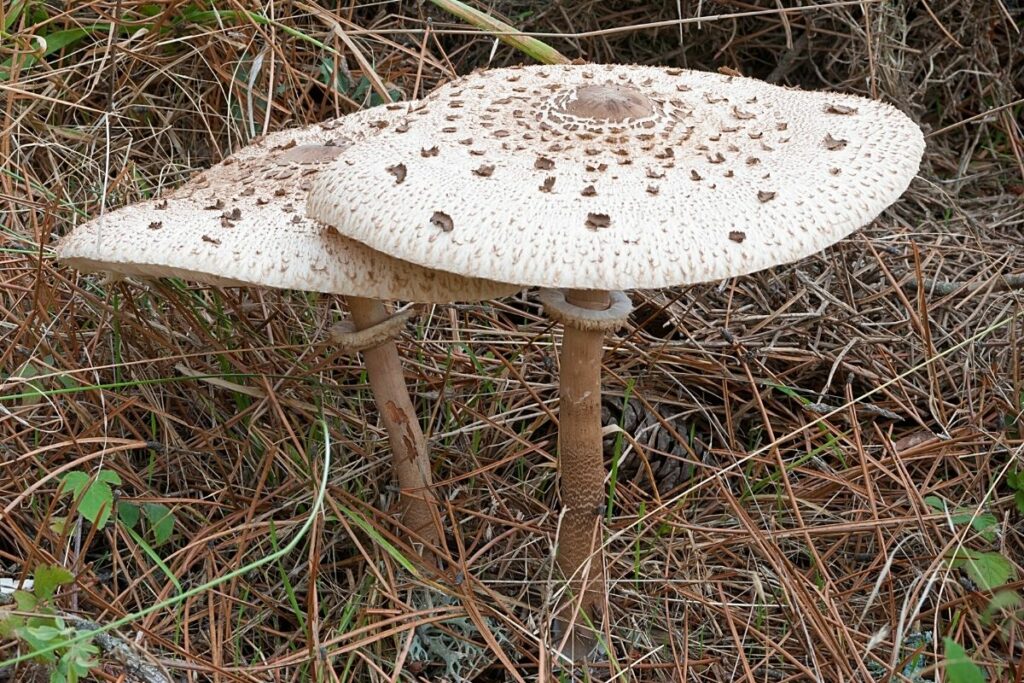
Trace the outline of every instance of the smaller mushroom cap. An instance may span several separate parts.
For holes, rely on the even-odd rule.
[[[583,64],[491,69],[453,80],[411,107],[406,119],[371,140],[352,145],[318,177],[309,195],[309,215],[335,226],[346,235],[399,258],[465,275],[535,286],[604,290],[660,287],[718,280],[794,261],[829,246],[869,222],[903,193],[917,172],[925,145],[920,128],[907,116],[889,104],[847,94],[793,90],[753,79],[689,70],[647,66]]]
[[[428,269],[371,249],[306,216],[306,194],[317,172],[355,141],[377,134],[395,123],[408,104],[397,104],[371,108],[323,123],[266,135],[157,200],[148,200],[112,211],[77,227],[56,245],[57,259],[78,270],[148,277],[177,277],[220,285],[251,285],[387,299],[435,303],[481,300],[514,293],[516,287]]]

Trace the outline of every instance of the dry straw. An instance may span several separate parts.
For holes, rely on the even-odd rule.
[[[57,606],[105,624],[150,608],[188,586],[231,575],[227,582],[135,620],[122,633],[143,659],[198,681],[323,678],[342,681],[444,673],[406,655],[411,629],[461,615],[512,638],[481,679],[552,675],[543,615],[563,585],[551,580],[557,395],[554,348],[561,336],[530,297],[430,309],[401,343],[408,382],[434,452],[434,478],[452,524],[445,575],[434,577],[460,607],[424,611],[411,606],[401,561],[416,557],[383,514],[395,497],[383,434],[359,362],[335,355],[326,328],[335,304],[329,297],[253,288],[211,288],[174,281],[105,283],[56,264],[52,245],[74,226],[107,211],[170,191],[262,134],[326,120],[393,96],[412,100],[481,65],[510,66],[527,58],[430,4],[347,4],[335,10],[243,0],[203,5],[157,0],[85,0],[73,3],[0,3],[0,228],[3,242],[0,338],[0,578],[28,577],[37,565],[59,561],[77,576]],[[1021,466],[1023,376],[1020,286],[1023,177],[1020,11],[1006,1],[803,3],[782,14],[774,1],[743,3],[534,3],[494,18],[542,39],[569,59],[729,71],[807,90],[835,90],[888,102],[922,125],[928,142],[920,174],[902,199],[862,232],[808,259],[716,284],[636,292],[629,326],[604,341],[603,383],[606,436],[610,660],[591,671],[596,680],[856,680],[943,677],[949,636],[995,681],[1019,677],[1019,618],[1013,606],[984,611],[993,595],[961,559],[1000,556],[1014,572],[1024,556],[1010,473]],[[136,528],[152,554],[120,524],[98,529],[78,520],[56,489],[61,472],[117,472],[118,505],[164,504],[174,511],[174,535],[159,547],[146,526]],[[289,542],[309,517],[310,483],[320,471],[320,408],[338,450],[318,517],[302,542],[271,564],[252,566]],[[26,651],[3,639],[0,661]],[[32,670],[0,673],[31,681]]]

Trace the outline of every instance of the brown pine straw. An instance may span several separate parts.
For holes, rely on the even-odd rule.
[[[412,634],[456,616],[478,625],[480,649],[495,651],[466,675],[477,681],[554,679],[558,672],[546,616],[563,588],[553,577],[558,328],[548,323],[532,293],[475,306],[429,307],[400,343],[409,383],[436,456],[434,476],[450,534],[441,571],[401,565],[416,556],[384,512],[394,500],[384,436],[358,363],[333,349],[328,329],[346,314],[338,300],[299,293],[82,277],[51,260],[52,241],[86,218],[175,186],[260,133],[329,118],[368,105],[371,93],[419,97],[459,72],[526,61],[526,57],[427,3],[274,3],[271,19],[256,0],[217,1],[221,15],[181,16],[187,4],[170,0],[86,0],[33,5],[49,15],[16,18],[0,45],[0,398],[0,578],[28,578],[41,563],[60,563],[76,576],[55,607],[102,625],[176,595],[172,580],[122,525],[78,525],[70,499],[56,493],[64,472],[116,471],[119,504],[160,503],[174,511],[172,540],[152,549],[181,586],[196,586],[265,557],[288,542],[309,516],[309,491],[322,463],[321,419],[337,445],[322,516],[293,554],[143,618],[116,634],[155,664],[191,682],[437,679],[445,673],[439,661],[417,661]],[[608,516],[609,659],[592,665],[591,680],[813,681],[902,680],[908,666],[926,679],[944,676],[944,636],[961,644],[992,681],[1024,678],[1020,611],[1005,608],[984,619],[991,595],[946,560],[957,552],[1000,553],[1018,573],[1004,588],[1021,592],[1022,524],[1006,475],[1024,467],[1024,292],[1024,142],[1020,126],[1021,11],[1004,1],[780,3],[770,0],[688,2],[672,3],[524,3],[476,3],[474,7],[573,58],[731,70],[786,85],[878,95],[919,120],[929,141],[921,173],[901,200],[865,230],[816,256],[747,277],[687,288],[634,292],[631,325],[605,342],[606,460],[621,454]],[[120,30],[98,29],[38,62],[25,62],[45,37],[114,20]],[[616,432],[627,394],[646,431]],[[955,521],[961,514],[993,516],[992,537]],[[94,678],[121,681],[126,667],[108,656]],[[415,601],[428,588],[452,599],[431,611]],[[0,670],[0,680],[33,681],[38,669]],[[26,650],[0,639],[0,661]],[[134,531],[155,543],[145,522]]]

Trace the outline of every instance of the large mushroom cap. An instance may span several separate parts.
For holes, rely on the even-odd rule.
[[[514,287],[425,268],[384,254],[345,237],[305,215],[305,196],[315,175],[350,144],[389,128],[408,105],[390,105],[357,112],[328,122],[267,135],[204,172],[162,198],[127,206],[80,225],[57,244],[56,255],[66,264],[84,271],[106,271],[143,277],[178,277],[221,285],[252,285],[378,298],[433,302],[469,301],[508,295]]]
[[[371,141],[355,144],[317,178],[309,198],[309,214],[337,227],[348,236],[406,260],[467,275],[528,285],[590,289],[656,287],[715,280],[796,260],[828,246],[870,221],[902,194],[917,171],[924,147],[921,131],[909,118],[887,104],[844,94],[796,91],[752,79],[678,69],[613,65],[527,66],[478,72],[445,85],[416,105],[405,120]]]

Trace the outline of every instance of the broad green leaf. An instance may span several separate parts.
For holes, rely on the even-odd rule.
[[[79,501],[79,510],[80,514],[101,529],[105,526],[110,516],[113,504],[113,495],[111,489],[105,483],[96,482],[86,490]]]
[[[32,634],[32,635],[40,640],[47,641],[52,641],[59,638],[63,635],[62,629],[53,626],[41,625],[42,626],[26,627],[26,631]]]
[[[73,583],[75,577],[71,572],[58,565],[41,565],[35,568],[34,575],[33,593],[39,601],[48,601],[53,597],[58,587]]]
[[[963,508],[959,508],[951,514],[951,519],[954,524],[958,526],[969,524],[981,537],[987,541],[994,541],[996,537],[995,531],[998,526],[998,520],[994,515],[986,513],[976,514],[974,510]]]
[[[1010,561],[997,552],[983,552],[975,551],[965,548],[960,548],[950,561],[951,567],[964,569],[973,582],[982,590],[993,590],[1006,583],[1015,576],[1015,569]]]
[[[98,481],[117,486],[122,484],[122,479],[116,471],[112,470],[102,470],[96,475],[96,480]]]
[[[985,683],[986,678],[984,673],[970,658],[963,647],[950,638],[944,637],[944,643],[946,678],[949,683]]]
[[[78,511],[82,516],[101,529],[105,526],[111,514],[113,503],[113,493],[108,482],[120,483],[120,478],[115,472],[101,471],[94,482],[85,472],[74,471],[66,474],[62,481],[62,495],[68,491],[72,491],[74,499],[78,502]]]
[[[63,658],[69,663],[69,670],[79,676],[86,676],[92,668],[96,667],[99,663],[96,657],[99,653],[98,648],[89,641],[72,644]]]
[[[139,506],[133,503],[119,501],[117,505],[117,511],[118,517],[122,524],[129,528],[133,528],[137,525],[140,518],[141,511]]]
[[[44,389],[39,382],[26,381],[21,385],[23,389],[20,402],[23,405],[29,405],[38,402],[39,399],[45,397],[45,393]],[[31,362],[28,362],[18,371],[12,374],[10,378],[19,378],[25,380],[31,379],[41,374],[39,369]]]
[[[27,591],[21,590],[16,590],[13,594],[14,601],[19,611],[30,612],[34,611],[38,605],[38,601],[35,595]]]
[[[19,629],[24,628],[24,619],[20,616],[12,614],[8,614],[0,619],[0,639],[11,639],[15,637]]]
[[[31,628],[26,626],[17,630],[17,634],[20,639],[25,641],[34,650],[43,650],[51,644],[48,639],[40,639],[33,633]],[[51,652],[37,656],[37,661],[42,661],[49,664],[56,661],[56,656]]]
[[[145,504],[143,508],[157,546],[161,545],[169,540],[173,534],[175,523],[175,519],[173,513],[167,506],[160,504]]]
[[[986,513],[975,516],[971,523],[974,530],[985,540],[991,542],[996,540],[997,534],[997,530],[999,525],[998,520],[994,515]]]
[[[1000,610],[1012,608],[1019,609],[1024,603],[1020,595],[1016,591],[1010,590],[1004,590],[996,593],[989,602],[981,616],[982,622],[987,625],[991,622],[993,615]]]
[[[59,492],[61,496],[70,493],[76,500],[90,483],[90,476],[84,472],[78,471],[72,471],[63,475]]]
[[[57,536],[63,536],[67,528],[67,518],[64,516],[51,516],[49,522],[49,527]]]
[[[963,526],[969,524],[986,541],[993,541],[996,537],[996,530],[998,526],[998,520],[994,515],[987,513],[980,513],[976,510],[968,507],[949,510],[944,500],[936,496],[928,496],[923,499],[929,506],[938,511],[949,514],[951,522],[957,526]]]

